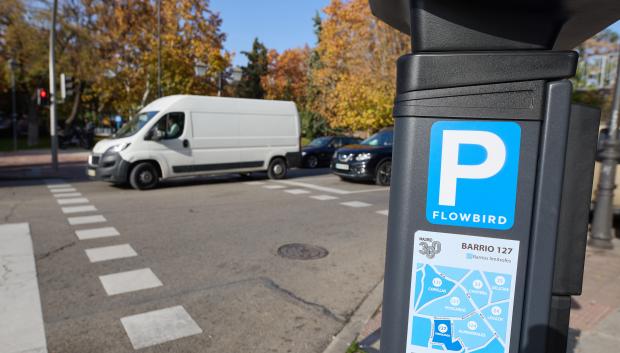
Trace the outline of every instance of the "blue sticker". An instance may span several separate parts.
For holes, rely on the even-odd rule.
[[[426,216],[430,223],[444,225],[505,230],[513,227],[516,202],[521,130],[520,126],[514,122],[476,121],[441,121],[433,124],[431,129]]]

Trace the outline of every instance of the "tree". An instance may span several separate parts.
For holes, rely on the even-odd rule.
[[[0,80],[0,92],[6,92],[10,89],[9,72],[7,65],[8,59],[17,61],[18,67],[15,73],[17,96],[17,109],[18,119],[25,114],[28,118],[28,142],[30,146],[38,143],[39,112],[35,103],[35,88],[47,85],[47,45],[48,31],[41,24],[42,15],[40,10],[28,8],[23,0],[5,0],[0,3],[0,69],[3,74]],[[10,106],[4,106],[5,111],[10,111]]]
[[[255,98],[260,99],[264,98],[265,92],[261,84],[262,77],[268,73],[268,57],[267,48],[256,38],[255,38],[250,52],[243,51],[242,54],[246,56],[248,60],[247,66],[242,67],[242,75],[241,80],[237,86],[236,91],[237,96],[245,98]]]
[[[96,17],[93,30],[101,62],[97,75],[93,77],[93,95],[90,99],[97,99],[100,112],[104,109],[130,116],[146,104],[156,98],[157,46],[157,38],[153,29],[157,27],[155,2],[147,1],[120,2],[112,0],[83,0]],[[161,15],[162,19],[162,87],[165,95],[178,94],[191,94],[214,95],[217,90],[217,74],[230,65],[230,54],[223,49],[225,35],[220,31],[221,21],[219,15],[209,10],[209,1],[199,0],[180,0],[178,1],[162,1]],[[195,75],[198,64],[207,68],[204,75]]]
[[[290,100],[295,101],[300,108],[305,106],[306,91],[308,82],[308,65],[310,50],[308,47],[285,50],[281,55],[274,50],[269,51],[268,58],[269,63],[267,73],[261,79],[261,84],[265,93],[265,98],[269,99]]]
[[[320,58],[320,67],[313,70],[312,81],[321,89],[313,103],[313,109],[326,117],[332,127],[353,130],[374,130],[392,124],[392,110],[396,75],[395,64],[398,57],[409,50],[409,38],[376,19],[371,13],[366,0],[333,0],[324,10],[326,16],[320,27],[320,41],[317,47],[317,51]]]

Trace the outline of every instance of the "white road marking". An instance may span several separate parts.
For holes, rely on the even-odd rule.
[[[264,185],[265,183],[266,182],[256,181],[252,181],[250,182],[246,182],[243,184],[256,186],[260,185]]]
[[[101,276],[99,278],[106,292],[109,296],[152,288],[158,287],[163,285],[161,281],[157,278],[150,268],[145,268],[143,269],[135,270],[117,273]]]
[[[118,236],[121,234],[113,227],[102,227],[98,228],[79,230],[75,231],[76,236],[81,240],[93,239],[107,237]]]
[[[272,185],[267,185],[263,186],[263,188],[270,189],[284,189],[285,187],[286,186],[278,185],[270,184]]]
[[[123,245],[118,245],[102,247],[87,249],[85,250],[86,254],[90,261],[92,263],[110,260],[119,259],[137,256],[137,254],[133,248],[128,244],[121,244]]]
[[[21,353],[26,352],[47,353],[45,333],[32,242],[28,223],[0,224],[0,277],[0,351],[8,353]]]
[[[78,191],[74,188],[70,187],[66,188],[57,188],[51,189],[49,190],[53,193],[61,193],[70,192],[74,192]]]
[[[82,206],[78,206],[62,207],[62,209],[63,213],[68,214],[86,212],[96,211],[98,210],[94,207],[96,206],[89,205],[86,205]]]
[[[57,193],[52,195],[56,198],[74,197],[78,197],[82,196],[82,194],[78,192],[70,192],[66,193]]]
[[[323,186],[307,183],[297,181],[283,180],[277,180],[276,182],[288,185],[293,186],[303,187],[320,191],[326,192],[343,195],[372,192],[379,191],[389,191],[389,188],[377,188],[361,190],[357,190],[351,191],[330,187]]]
[[[65,183],[58,183],[56,184],[49,184],[46,186],[50,189],[65,188],[71,188],[72,186],[71,184]]]
[[[309,197],[311,198],[322,201],[338,199],[339,198],[334,196],[328,195],[315,195]]]
[[[308,191],[303,189],[288,189],[283,191],[295,195],[303,194],[307,194],[311,192]]]
[[[80,225],[84,224],[101,223],[106,222],[106,219],[101,215],[92,215],[94,216],[89,216],[69,217],[68,220],[69,224],[72,225]]]
[[[80,204],[83,203],[89,203],[89,201],[87,198],[81,197],[79,198],[73,198],[57,199],[57,203],[60,205]]]
[[[376,211],[377,214],[382,214],[380,215],[388,216],[389,212],[389,210],[379,210],[381,211]]]
[[[351,201],[347,202],[344,202],[340,204],[342,205],[355,208],[367,207],[371,206],[371,204],[359,201]]]
[[[121,322],[135,350],[194,335],[201,334],[202,330],[182,306],[175,306],[169,308],[157,310],[135,315],[121,318]]]

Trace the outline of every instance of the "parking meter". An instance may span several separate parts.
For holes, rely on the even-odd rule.
[[[374,14],[400,31],[411,34],[413,52],[398,59],[396,96],[394,108],[395,130],[384,290],[381,342],[382,353],[484,352],[493,353],[527,353],[565,352],[571,295],[580,295],[599,116],[597,109],[571,105],[572,86],[568,79],[576,73],[577,53],[568,50],[620,17],[620,2],[603,0],[508,0],[504,1],[416,0],[369,0]]]

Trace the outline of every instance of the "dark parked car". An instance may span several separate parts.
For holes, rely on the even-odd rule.
[[[390,185],[393,136],[393,128],[386,128],[364,140],[360,144],[347,146],[339,149],[334,153],[331,164],[331,171],[345,180],[362,180],[373,181],[377,184],[386,186]]]
[[[311,141],[312,142],[302,148],[302,158],[303,166],[309,168],[315,168],[321,166],[328,166],[336,149],[346,145],[359,143],[361,139],[356,137],[336,136],[326,136],[317,138]]]

